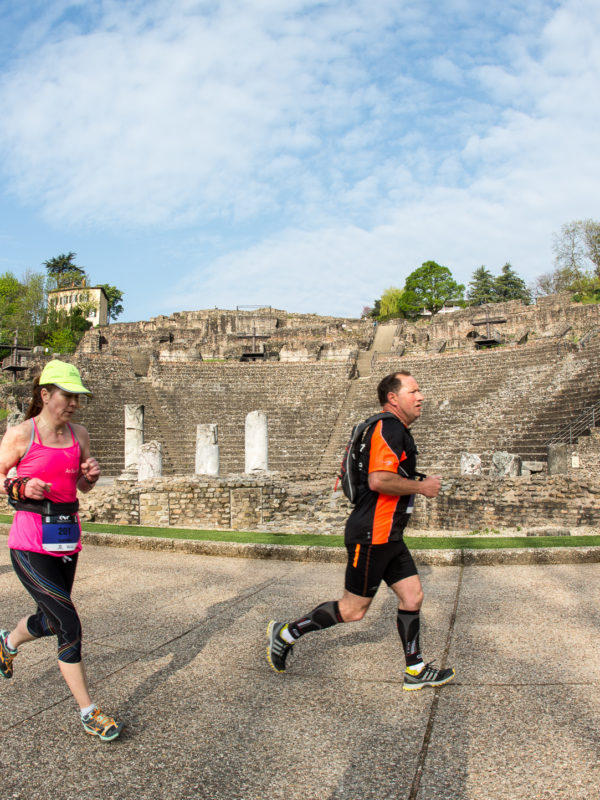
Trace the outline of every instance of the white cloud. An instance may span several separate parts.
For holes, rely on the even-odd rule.
[[[29,52],[4,79],[0,91],[3,119],[0,123],[0,141],[13,185],[26,202],[34,198],[56,219],[145,223],[163,222],[184,213],[188,216],[250,215],[277,201],[278,182],[295,181],[295,173],[286,169],[285,155],[309,157],[321,149],[325,135],[336,135],[360,120],[378,98],[371,96],[365,68],[351,52],[357,40],[366,37],[372,22],[359,2],[345,14],[325,12],[315,20],[308,3],[240,2],[229,1],[209,13],[193,13],[190,4],[175,4],[176,13],[159,20],[162,5],[147,3],[137,17],[128,14],[124,5],[109,4],[110,12],[91,33],[77,34],[70,23],[35,52]],[[280,169],[266,185],[261,171],[274,166]]]
[[[514,0],[422,2],[390,0],[311,3],[307,0],[159,0],[127,3],[105,2],[48,2],[23,41],[20,59],[13,59],[0,84],[0,144],[9,188],[25,203],[39,206],[56,225],[195,230],[211,241],[210,258],[189,250],[189,272],[167,300],[170,309],[257,302],[303,310],[352,314],[429,258],[448,265],[463,283],[482,262],[497,271],[508,258],[527,279],[549,269],[551,234],[569,219],[599,216],[597,190],[600,173],[597,143],[600,112],[596,97],[600,68],[600,8],[594,0],[535,0],[525,8]]]

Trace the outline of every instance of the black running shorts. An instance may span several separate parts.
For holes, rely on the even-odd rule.
[[[350,544],[346,545],[348,557],[345,580],[345,589],[353,594],[365,597],[374,597],[383,579],[389,587],[400,580],[419,574],[416,565],[403,539],[398,541],[375,545],[367,544]]]
[[[17,576],[37,604],[37,612],[27,619],[27,631],[36,638],[56,635],[58,642],[58,660],[69,663],[77,663],[81,661],[81,625],[78,615],[71,599],[71,594],[78,558],[77,553],[65,558],[34,552],[11,549],[11,559]]]

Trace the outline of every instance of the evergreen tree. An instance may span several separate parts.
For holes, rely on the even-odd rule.
[[[59,289],[74,286],[82,286],[87,279],[87,275],[84,269],[75,264],[76,253],[70,252],[67,254],[63,254],[43,262],[48,274],[49,288],[54,289]]]
[[[495,280],[495,287],[497,299],[496,302],[502,302],[512,300],[521,300],[528,305],[531,301],[531,294],[524,281],[513,269],[511,264],[507,262],[502,268],[501,273]]]
[[[496,280],[490,271],[483,265],[473,272],[466,298],[470,305],[481,305],[483,304],[497,302]]]

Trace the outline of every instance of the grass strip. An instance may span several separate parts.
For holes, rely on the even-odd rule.
[[[207,541],[285,545],[310,546],[344,547],[344,539],[342,535],[297,534],[262,532],[203,530],[92,523],[83,523],[84,531],[148,537]],[[600,546],[600,536],[551,536],[529,537],[486,537],[481,535],[458,537],[433,537],[413,536],[406,534],[405,538],[411,549],[426,550],[491,549]],[[13,517],[9,515],[0,515],[0,523],[10,523]]]

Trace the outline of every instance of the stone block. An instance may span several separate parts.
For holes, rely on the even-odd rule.
[[[154,440],[141,445],[139,452],[138,473],[138,481],[143,481],[162,476],[162,444]]]
[[[518,455],[512,454],[502,451],[497,451],[492,456],[492,464],[490,470],[490,477],[498,478],[505,477],[515,477],[521,475],[521,459]]]
[[[482,475],[482,464],[480,456],[476,454],[462,453],[460,459],[460,475]]]
[[[548,475],[562,475],[568,473],[570,459],[569,458],[570,446],[566,443],[562,442],[548,445]]]

